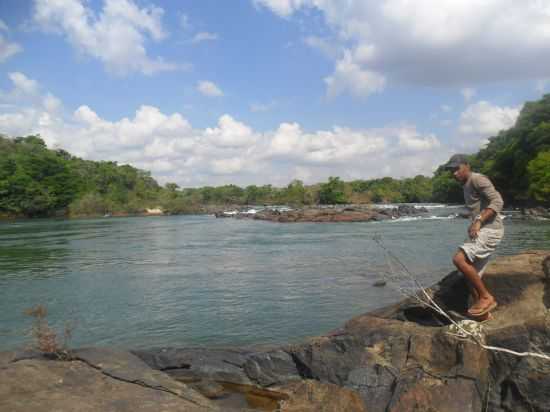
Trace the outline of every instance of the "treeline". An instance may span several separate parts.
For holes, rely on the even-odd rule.
[[[103,162],[87,161],[73,156],[63,150],[49,150],[43,140],[37,136],[19,137],[12,139],[0,136],[0,214],[11,216],[49,216],[57,214],[92,215],[111,213],[137,213],[155,204],[162,196],[162,190],[150,174],[127,165],[120,166],[113,162]]]
[[[330,177],[327,183],[305,186],[301,180],[294,180],[285,187],[275,187],[271,185],[251,185],[243,188],[235,185],[181,189],[175,183],[169,183],[162,187],[151,177],[150,173],[127,165],[119,165],[115,162],[82,160],[63,150],[50,150],[39,136],[32,136],[11,138],[0,136],[0,216],[53,216],[57,215],[88,216],[111,214],[139,214],[150,208],[160,207],[164,212],[176,214],[201,212],[215,206],[234,205],[266,205],[285,204],[295,206],[323,204],[398,202],[419,202],[430,201],[432,197],[431,179],[423,176],[400,180],[389,178],[345,182],[336,177]]]
[[[173,186],[174,197],[188,200],[186,204],[203,205],[220,205],[224,204],[247,205],[266,205],[285,204],[295,206],[305,205],[328,204],[408,202],[425,202],[430,201],[432,194],[431,178],[418,175],[414,178],[399,180],[388,177],[382,179],[366,180],[357,180],[349,182],[344,182],[338,177],[330,177],[326,183],[306,186],[299,180],[295,180],[285,187],[281,188],[265,185],[261,186],[251,185],[243,188],[233,185],[178,190]]]
[[[64,151],[48,149],[40,136],[32,136],[11,138],[0,136],[0,216],[48,216],[57,215],[86,216],[110,214],[139,214],[150,208],[161,207],[165,212],[177,214],[206,211],[209,207],[229,205],[262,205],[285,204],[294,206],[324,204],[420,202],[463,203],[462,188],[441,165],[432,178],[419,175],[413,178],[403,179],[386,178],[345,182],[336,176],[323,183],[306,186],[299,180],[294,180],[285,187],[251,185],[243,188],[235,185],[182,189],[172,182],[162,187],[152,178],[149,172],[113,162],[83,160]],[[550,94],[538,101],[526,103],[515,125],[491,138],[488,146],[471,156],[472,168],[489,176],[503,195],[508,205],[550,204]]]

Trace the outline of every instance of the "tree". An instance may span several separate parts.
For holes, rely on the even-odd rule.
[[[329,177],[328,182],[321,185],[319,193],[319,200],[321,204],[342,204],[347,202],[344,192],[345,186],[343,181],[341,181],[339,177]]]
[[[441,170],[433,177],[433,200],[437,202],[446,203],[464,203],[463,190],[461,186],[452,176],[450,172]]]
[[[549,204],[550,202],[550,151],[545,151],[538,154],[536,158],[530,161],[527,166],[529,182],[530,182],[529,189],[529,195],[533,197],[535,200]]]

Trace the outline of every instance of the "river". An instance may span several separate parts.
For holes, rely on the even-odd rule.
[[[24,310],[38,304],[47,306],[49,323],[60,331],[67,320],[74,325],[72,346],[115,346],[133,348],[168,346],[222,346],[289,343],[326,332],[341,325],[351,317],[396,301],[402,297],[392,285],[373,287],[374,283],[390,272],[383,251],[372,238],[376,235],[424,285],[430,285],[452,270],[451,255],[465,237],[467,220],[449,217],[454,209],[434,206],[428,219],[406,219],[371,223],[299,224],[279,224],[253,220],[217,219],[212,216],[191,216],[112,218],[73,220],[31,220],[0,223],[0,350],[25,347],[31,322]],[[550,222],[509,219],[505,220],[506,234],[498,254],[512,254],[527,249],[550,248]]]

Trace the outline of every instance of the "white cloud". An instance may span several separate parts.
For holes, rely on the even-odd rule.
[[[50,113],[54,113],[59,111],[62,107],[62,104],[60,100],[56,97],[51,94],[47,94],[43,99],[43,105],[46,111]]]
[[[248,146],[254,143],[255,137],[251,129],[243,123],[237,121],[230,116],[226,114],[221,116],[218,123],[218,127],[214,128],[207,128],[204,134],[212,144],[212,145],[222,147],[241,147]]]
[[[15,98],[0,107],[0,133],[16,136],[39,133],[50,147],[60,147],[75,155],[94,160],[110,160],[148,170],[162,183],[171,181],[183,186],[217,185],[231,183],[241,185],[269,183],[282,186],[297,178],[309,183],[324,181],[330,176],[336,175],[348,179],[381,177],[388,174],[397,177],[429,174],[448,157],[449,152],[434,135],[421,133],[412,125],[360,130],[336,126],[328,130],[305,131],[298,123],[283,122],[274,130],[261,132],[227,114],[221,115],[215,126],[195,129],[181,113],[164,113],[158,107],[143,105],[131,116],[113,120],[104,119],[86,104],[71,112],[56,97],[46,92],[43,96],[38,92],[33,99],[22,101]]]
[[[412,128],[406,129],[406,128],[401,130],[398,134],[400,147],[414,151],[428,151],[440,147],[440,143],[436,136],[434,135],[423,136],[418,133],[416,129]]]
[[[161,58],[151,59],[147,54],[145,43],[149,38],[159,41],[166,37],[161,21],[164,11],[160,7],[151,6],[140,9],[132,0],[104,0],[103,8],[99,16],[79,0],[60,0],[53,2],[46,0],[35,0],[33,19],[42,29],[63,35],[79,52],[98,59],[104,63],[109,71],[119,75],[137,71],[149,75],[160,71],[177,69],[176,65],[166,62]]]
[[[209,97],[220,97],[224,95],[220,88],[217,85],[210,81],[199,81],[197,85],[197,90],[202,94]]]
[[[0,19],[0,30],[7,31],[9,31],[9,29],[5,22],[4,21]]]
[[[441,110],[446,113],[448,113],[452,111],[452,107],[448,105],[444,104],[442,105],[441,106]]]
[[[38,93],[38,83],[34,80],[29,78],[22,73],[18,72],[13,72],[8,75],[14,86],[14,92],[11,93],[20,94],[32,95]]]
[[[218,40],[219,36],[215,33],[205,32],[199,32],[193,37],[192,42],[193,43],[199,43],[205,41],[213,41]]]
[[[262,5],[268,7],[277,14],[282,17],[287,17],[289,16],[303,5],[306,5],[310,2],[307,0],[253,0],[253,3],[257,5]]]
[[[460,116],[460,120],[458,128],[460,135],[460,144],[466,148],[477,149],[488,142],[488,137],[494,136],[500,131],[512,127],[520,113],[520,107],[502,107],[494,105],[486,101],[480,101],[476,103],[469,105]]]
[[[361,67],[353,61],[351,54],[347,51],[342,59],[337,62],[334,74],[324,79],[327,86],[327,96],[333,97],[346,92],[357,97],[366,97],[371,94],[380,92],[384,89],[386,82],[385,77],[375,72],[361,69]]]
[[[354,0],[343,1],[335,0],[253,0],[255,4],[268,8],[279,16],[288,18],[299,11],[314,8],[323,16],[327,26],[332,30],[331,46],[338,50],[349,50],[348,64],[359,67],[354,71],[371,73],[370,77],[385,78],[390,83],[394,82],[424,85],[463,87],[497,81],[547,78],[550,59],[550,12],[546,2],[538,0],[528,0],[521,2],[513,0],[489,0],[481,2],[473,0],[440,0],[435,7],[433,0],[384,0],[376,1]],[[337,78],[338,67],[346,57],[341,55],[334,58],[336,66],[335,71],[329,78]],[[345,87],[347,94],[353,90],[349,87]]]

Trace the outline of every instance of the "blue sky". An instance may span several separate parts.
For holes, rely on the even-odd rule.
[[[398,0],[365,1],[357,0],[200,0],[165,1],[119,0],[3,0],[0,4],[0,133],[12,136],[40,133],[50,147],[61,147],[81,157],[97,160],[114,160],[151,171],[161,183],[175,182],[183,186],[268,184],[285,185],[295,178],[312,184],[336,175],[346,179],[428,175],[454,152],[474,152],[501,129],[512,126],[524,101],[537,99],[550,87],[547,59],[550,49],[550,8],[540,1]]]

